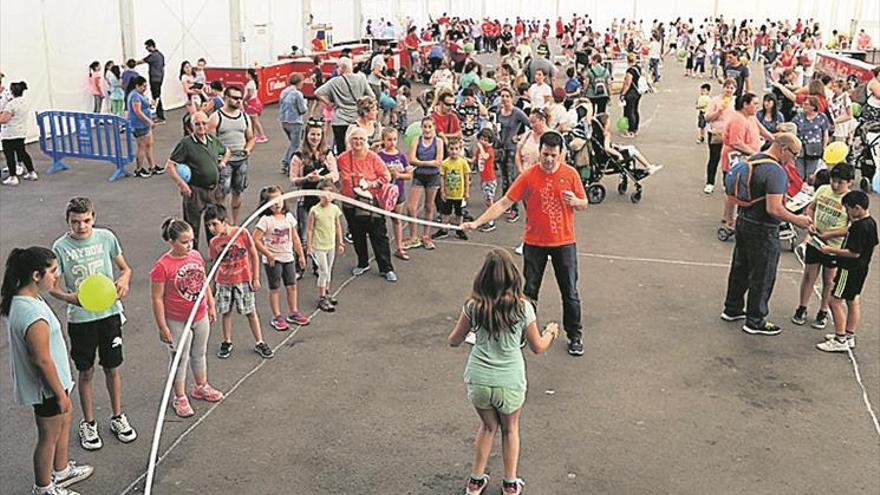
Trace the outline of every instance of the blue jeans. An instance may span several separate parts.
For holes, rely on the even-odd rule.
[[[569,340],[582,339],[581,306],[577,285],[578,278],[576,243],[566,245],[551,247],[534,246],[524,243],[523,250],[524,276],[525,281],[524,288],[525,296],[534,301],[536,309],[538,297],[548,257],[550,257],[558,287],[562,297],[563,317],[563,327]]]
[[[660,63],[660,58],[649,58],[649,69],[651,72],[653,81],[657,83],[660,79],[659,69]]]
[[[780,252],[780,246],[778,238],[778,226],[760,223],[746,219],[740,214],[737,219],[735,231],[735,245],[729,275],[724,310],[729,315],[743,314],[745,305],[746,323],[756,328],[764,324],[769,311],[768,305],[775,283]],[[746,291],[749,295],[746,301]]]
[[[282,122],[283,131],[287,134],[289,141],[289,145],[285,153],[283,160],[282,170],[288,170],[290,162],[295,152],[299,150],[302,138],[302,123],[294,123]]]

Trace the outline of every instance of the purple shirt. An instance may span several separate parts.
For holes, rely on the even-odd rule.
[[[378,151],[378,155],[389,169],[393,169],[399,172],[404,171],[404,168],[408,166],[408,160],[405,154],[399,152],[396,154],[388,154],[383,150]],[[400,197],[404,197],[404,179],[398,179],[394,182],[399,191]]]

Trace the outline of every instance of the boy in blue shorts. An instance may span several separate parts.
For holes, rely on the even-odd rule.
[[[122,383],[119,368],[123,361],[122,327],[125,320],[120,300],[128,295],[132,271],[122,253],[122,248],[116,237],[110,230],[94,227],[96,212],[92,200],[82,197],[74,197],[67,204],[66,215],[69,231],[53,243],[53,250],[57,257],[59,270],[63,276],[51,292],[52,296],[68,303],[67,323],[70,340],[70,355],[78,371],[79,395],[84,417],[78,428],[82,447],[87,450],[97,450],[103,446],[94,414],[92,384],[96,351],[105,374],[107,388],[111,403],[110,431],[123,443],[130,443],[138,437],[122,408]],[[109,309],[99,313],[93,313],[81,307],[77,291],[83,280],[90,275],[98,273],[114,279],[114,263],[118,273],[115,283],[118,298]]]
[[[855,333],[860,322],[860,293],[865,282],[874,248],[878,243],[877,224],[870,214],[868,195],[858,189],[847,193],[841,201],[851,222],[842,246],[838,248],[828,245],[822,246],[822,253],[838,256],[838,269],[834,281],[830,306],[835,326],[835,334],[826,336],[826,340],[816,345],[818,349],[827,352],[845,352],[856,347]]]

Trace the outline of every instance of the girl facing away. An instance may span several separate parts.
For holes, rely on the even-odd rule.
[[[476,341],[469,355],[464,374],[468,397],[480,419],[480,425],[476,437],[473,469],[466,488],[467,495],[482,495],[486,490],[490,478],[484,473],[499,426],[502,433],[502,453],[504,468],[503,495],[518,495],[522,493],[524,482],[516,475],[520,448],[519,419],[526,396],[526,372],[521,346],[524,340],[535,354],[547,351],[558,334],[559,328],[556,323],[549,323],[542,333],[538,330],[534,305],[524,297],[522,276],[508,250],[494,249],[486,255],[484,263],[474,280],[471,295],[465,303],[459,318],[448,338],[449,345],[456,347],[462,343],[470,331],[475,331]]]

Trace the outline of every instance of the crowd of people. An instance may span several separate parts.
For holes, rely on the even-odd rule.
[[[317,277],[315,308],[332,314],[340,304],[331,285],[334,261],[352,243],[357,259],[352,276],[371,272],[370,249],[385,282],[399,281],[395,263],[411,261],[412,249],[434,250],[450,233],[467,242],[472,231],[493,232],[499,217],[514,225],[524,218],[521,271],[507,250],[490,251],[474,281],[473,290],[449,338],[450,345],[474,344],[465,373],[469,398],[482,420],[467,494],[478,495],[487,488],[486,462],[499,426],[505,439],[503,494],[521,494],[524,484],[517,474],[519,413],[525,400],[525,372],[520,348],[525,341],[534,352],[545,352],[560,330],[554,323],[539,331],[535,323],[541,282],[549,260],[560,290],[568,354],[584,355],[574,215],[589,205],[581,175],[567,161],[567,134],[579,126],[593,133],[607,155],[637,160],[647,176],[660,169],[633,145],[615,145],[608,105],[617,97],[626,119],[619,138],[636,139],[640,132],[640,102],[680,58],[686,76],[702,78],[708,70],[723,90],[713,97],[713,82],[702,83],[697,101],[698,142],[708,144],[706,194],[713,193],[718,169],[736,180],[742,162],[755,163],[747,204],[738,205],[725,194],[724,226],[737,236],[722,319],[745,320],[745,332],[775,336],[781,329],[766,319],[780,251],[776,233],[783,220],[808,230],[818,240],[807,246],[801,298],[791,321],[804,325],[813,284],[821,272],[825,288],[814,325],[824,327],[831,312],[836,332],[818,345],[822,351],[852,350],[859,321],[859,299],[877,237],[866,194],[851,189],[856,173],[851,165],[826,163],[821,154],[829,141],[853,142],[856,126],[880,117],[880,67],[865,85],[861,117],[852,114],[851,81],[835,80],[814,69],[817,46],[868,46],[872,42],[863,31],[855,41],[835,32],[826,40],[816,23],[676,19],[672,23],[616,20],[603,30],[585,16],[564,21],[461,19],[444,15],[423,27],[406,25],[401,43],[410,62],[390,70],[391,49],[383,45],[364,61],[344,51],[329,79],[319,70],[308,76],[316,87],[313,101],[303,97],[304,75],[292,74],[280,98],[278,121],[289,142],[279,163],[283,179],[259,189],[259,205],[268,205],[253,230],[239,229],[242,196],[248,192],[249,159],[256,145],[267,141],[255,69],[244,87],[205,80],[205,59],[180,64],[179,79],[186,98],[182,136],[162,167],[154,159],[152,128],[166,120],[160,96],[166,61],[153,40],[146,40],[143,60],[127,59],[124,70],[112,62],[89,64],[89,88],[94,110],[127,118],[137,144],[136,176],[168,175],[182,196],[182,217],[161,222],[161,238],[169,246],[150,269],[150,300],[160,341],[176,351],[191,312],[196,312],[174,381],[172,409],[182,419],[196,414],[190,399],[217,403],[224,395],[208,381],[208,334],[219,314],[223,335],[216,357],[227,360],[233,353],[233,310],[246,317],[258,356],[273,359],[274,351],[265,343],[256,304],[264,279],[268,285],[269,325],[279,332],[311,323],[298,285],[310,268]],[[81,447],[95,451],[103,446],[91,392],[96,351],[105,376],[111,404],[110,432],[124,444],[138,437],[123,408],[121,379],[123,311],[119,301],[101,314],[81,308],[77,292],[86,273],[101,273],[114,280],[119,300],[127,298],[132,271],[113,232],[94,227],[98,208],[89,198],[71,199],[64,213],[69,229],[51,248],[14,249],[7,261],[0,308],[10,330],[17,402],[33,406],[39,433],[33,493],[73,494],[66,487],[89,476],[93,468],[68,461],[67,440],[72,420],[70,358],[77,369],[83,418],[77,425]],[[38,178],[24,146],[25,82],[15,82],[0,103],[0,120],[10,185]],[[429,222],[442,221],[444,229],[394,219],[392,241],[385,216],[347,202],[336,206],[329,192]],[[41,291],[68,303],[69,357],[58,320],[40,296]],[[802,189],[816,192],[805,213],[787,211],[784,199]],[[763,98],[754,93],[750,68],[762,63],[768,87]],[[475,217],[468,208],[472,190],[478,190],[483,212]],[[314,190],[317,194],[287,202],[281,195],[291,190]],[[220,264],[213,286],[206,283],[207,261]],[[416,104],[425,110],[422,119],[409,123]],[[436,42],[427,54],[418,50],[419,40]],[[148,79],[133,69],[147,63]],[[488,55],[500,58],[498,64],[483,64]],[[196,383],[186,390],[188,368]],[[614,61],[627,69],[614,75]],[[204,222],[205,250],[199,251]]]

